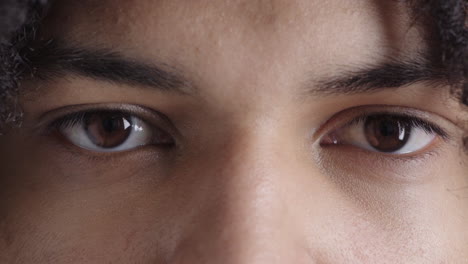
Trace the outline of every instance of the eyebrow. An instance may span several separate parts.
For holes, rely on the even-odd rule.
[[[51,40],[27,51],[25,57],[30,67],[31,75],[35,78],[46,80],[56,78],[70,73],[112,83],[154,88],[158,90],[186,94],[192,94],[196,91],[195,86],[176,69],[165,64],[159,63],[145,63],[123,56],[117,52],[104,49],[89,49],[81,47],[71,47],[57,41]],[[425,81],[437,85],[446,85],[448,81],[446,75],[441,67],[427,59],[423,54],[419,54],[418,59],[414,60],[407,59],[402,61],[395,60],[376,65],[347,66],[342,68],[353,69],[340,71],[331,76],[317,80],[313,78],[308,84],[307,93],[314,95],[334,95],[368,93],[382,90],[398,88]]]
[[[433,86],[444,85],[448,85],[449,81],[446,73],[441,66],[437,63],[427,59],[425,54],[417,54],[417,59],[390,60],[381,64],[362,66],[357,66],[352,70],[344,70],[333,76],[319,80],[314,80],[312,86],[314,88],[308,89],[308,93],[324,95],[369,93],[382,90],[399,88],[422,82],[426,82]],[[348,66],[343,68],[353,68]]]
[[[135,59],[127,58],[117,52],[104,49],[90,49],[79,47],[68,46],[60,42],[50,40],[45,43],[39,44],[35,47],[28,50],[24,56],[29,67],[30,75],[34,78],[46,80],[62,77],[67,74],[74,74],[102,81],[133,86],[151,87],[161,91],[174,92],[181,94],[191,94],[195,92],[195,87],[174,68],[162,63],[145,63]]]

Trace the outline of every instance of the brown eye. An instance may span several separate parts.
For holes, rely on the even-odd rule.
[[[321,141],[321,146],[336,145],[351,145],[371,151],[383,153],[400,154],[405,154],[415,152],[422,149],[427,146],[438,136],[444,137],[445,133],[437,127],[420,119],[407,116],[402,116],[386,114],[377,114],[357,118],[342,127],[337,129],[326,135]]]
[[[379,151],[384,152],[394,152],[402,148],[407,143],[411,133],[411,124],[408,123],[393,117],[368,117],[364,124],[364,129],[365,137],[372,147]]]
[[[98,146],[104,148],[113,148],[118,146],[124,143],[130,135],[132,131],[133,126],[130,118],[118,113],[93,113],[85,116],[85,124],[84,128],[88,136],[93,143]]]
[[[61,121],[62,125],[58,125],[58,131],[67,139],[72,143],[80,147],[97,152],[116,152],[129,150],[146,145],[170,146],[174,144],[173,138],[167,133],[155,127],[150,126],[144,121],[134,116],[124,113],[116,111],[97,111],[86,113],[78,113]]]

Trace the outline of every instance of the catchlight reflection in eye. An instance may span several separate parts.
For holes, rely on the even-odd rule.
[[[117,152],[130,150],[141,146],[153,144],[156,145],[165,145],[172,144],[173,140],[168,134],[161,130],[151,126],[136,116],[116,111],[98,111],[94,112],[73,114],[60,120],[56,126],[59,133],[63,135],[66,139],[76,146],[96,152]]]
[[[409,154],[417,152],[427,147],[439,136],[444,136],[440,129],[429,123],[419,118],[389,114],[379,114],[377,115],[371,115],[360,117],[326,135],[321,142],[321,146],[340,145],[352,145],[370,151],[391,154]]]

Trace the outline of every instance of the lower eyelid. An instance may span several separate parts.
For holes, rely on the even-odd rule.
[[[443,141],[437,141],[427,149],[422,152],[415,155],[402,155],[380,154],[376,155],[376,153],[350,145],[334,145],[321,148],[319,156],[320,165],[327,174],[334,175],[340,177],[352,177],[366,182],[371,181],[381,181],[398,184],[407,183],[417,183],[425,181],[431,176],[430,171],[434,170],[433,166],[440,163],[438,160],[443,158],[446,149],[442,147]]]
[[[54,132],[48,135],[44,135],[53,145],[56,149],[57,147],[61,153],[69,153],[70,158],[80,160],[80,162],[91,163],[100,163],[117,162],[120,160],[127,160],[131,157],[138,156],[151,157],[154,159],[158,159],[161,157],[161,153],[169,153],[167,148],[162,147],[158,148],[148,145],[139,147],[134,149],[135,151],[103,152],[99,152],[91,151],[75,145],[58,132]]]
[[[412,162],[415,160],[419,160],[424,159],[425,155],[431,156],[436,155],[441,152],[440,149],[444,148],[445,141],[443,138],[436,136],[428,145],[421,149],[417,151],[411,153],[401,154],[396,154],[380,152],[377,152],[369,150],[349,144],[338,144],[320,145],[321,151],[330,151],[335,153],[335,155],[347,155],[352,156],[356,155],[361,156],[366,155],[376,159],[376,160],[380,160],[384,159],[391,162]]]

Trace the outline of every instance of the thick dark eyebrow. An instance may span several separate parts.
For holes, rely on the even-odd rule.
[[[105,81],[120,84],[127,84],[133,86],[141,86],[154,88],[159,90],[179,93],[184,94],[190,94],[194,92],[194,86],[175,69],[164,64],[150,63],[152,64],[140,62],[134,59],[126,58],[117,52],[104,49],[89,49],[80,47],[68,46],[56,41],[48,41],[27,50],[24,56],[29,67],[28,71],[31,72],[32,77],[45,80],[62,77],[66,74],[74,74],[91,78],[97,80]]]
[[[144,63],[126,57],[117,52],[104,49],[92,49],[70,46],[58,41],[48,41],[32,48],[28,48],[24,55],[32,72],[33,77],[45,80],[60,77],[68,73],[89,77],[93,79],[134,86],[142,86],[155,88],[164,91],[169,91],[184,94],[193,94],[195,90],[194,86],[173,67],[164,64],[150,63]],[[438,85],[447,85],[447,74],[435,63],[430,62],[421,53],[418,60],[391,61],[377,65],[353,65],[346,67],[332,76],[318,80],[314,79],[308,83],[307,93],[314,95],[328,95],[368,93],[387,89],[398,88],[425,81]]]
[[[408,59],[403,61],[391,60],[382,64],[362,66],[356,66],[354,70],[345,70],[333,76],[312,82],[312,88],[308,89],[308,92],[317,95],[354,94],[375,92],[382,90],[399,88],[422,82],[426,82],[433,86],[444,85],[448,85],[447,75],[439,65],[426,59],[424,55],[420,54],[419,59],[413,60]]]

